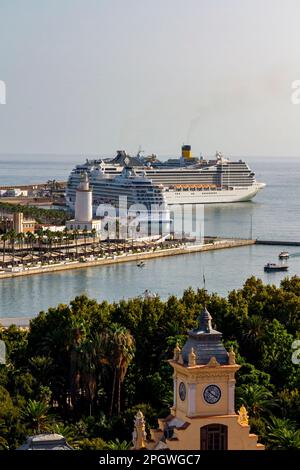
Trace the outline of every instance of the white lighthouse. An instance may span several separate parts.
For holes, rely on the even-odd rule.
[[[75,218],[66,222],[66,227],[71,230],[77,230],[81,231],[86,230],[90,232],[95,229],[98,235],[100,235],[101,227],[101,220],[97,219],[93,219],[92,192],[91,190],[87,173],[83,173],[80,183],[76,190],[75,211]]]
[[[84,173],[80,183],[76,190],[75,213],[75,220],[80,223],[87,222],[91,222],[93,217],[92,210],[92,191],[90,188],[89,181],[87,173]]]

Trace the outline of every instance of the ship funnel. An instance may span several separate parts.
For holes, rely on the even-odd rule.
[[[186,159],[190,159],[192,158],[191,147],[190,145],[182,145],[182,149],[181,147],[182,153],[182,158]]]

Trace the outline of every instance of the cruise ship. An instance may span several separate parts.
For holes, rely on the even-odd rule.
[[[103,158],[90,160],[81,165],[77,165],[72,171],[68,180],[66,198],[69,208],[74,209],[76,187],[79,183],[81,174],[86,172],[93,188],[93,202],[95,207],[105,199],[112,200],[122,191],[119,185],[114,184],[114,179],[122,174],[124,169],[134,169],[134,175],[144,181],[149,195],[149,186],[153,185],[154,194],[158,187],[163,188],[163,197],[167,205],[180,204],[196,204],[231,203],[251,200],[266,184],[256,181],[255,174],[243,160],[233,161],[227,158],[218,152],[215,159],[193,158],[190,145],[183,145],[181,157],[162,161],[158,160],[155,155],[144,157],[140,153],[135,157],[128,156],[125,151],[118,151],[116,157],[112,159]],[[145,193],[144,200],[148,197]]]
[[[93,193],[93,205],[96,209],[100,205],[111,206],[119,208],[121,201],[126,202],[126,209],[135,206],[137,211],[140,206],[141,210],[148,212],[155,209],[169,212],[165,196],[166,190],[162,184],[157,183],[153,183],[151,179],[147,178],[144,174],[140,175],[132,168],[124,167],[121,172],[113,175],[105,172],[101,168],[97,168],[90,172],[89,178]]]
[[[108,216],[114,218],[116,214],[122,220],[128,224],[130,228],[135,230],[134,226],[139,225],[139,236],[146,235],[164,235],[169,233],[171,226],[171,218],[170,211],[166,202],[165,194],[166,190],[162,184],[154,183],[143,174],[137,175],[134,168],[129,168],[125,166],[122,171],[115,174],[109,174],[97,167],[90,173],[89,178],[92,190],[93,198],[93,213],[98,217]],[[116,209],[113,215],[111,212],[112,207]]]

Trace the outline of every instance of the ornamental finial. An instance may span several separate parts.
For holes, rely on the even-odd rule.
[[[242,405],[239,410],[238,423],[243,426],[244,425],[248,425],[249,421],[249,419],[247,411],[244,405]]]
[[[173,360],[177,362],[179,359],[179,355],[180,357],[181,350],[178,343],[177,341],[176,346],[174,349],[174,353]]]
[[[135,416],[134,423],[134,430],[132,434],[133,448],[133,450],[138,450],[142,449],[146,447],[146,437],[147,439],[145,428],[145,421],[143,413],[139,410],[136,414]]]
[[[233,349],[233,347],[232,345],[228,354],[228,363],[229,365],[233,365],[236,364],[236,355]]]
[[[194,348],[191,348],[191,350],[188,356],[188,366],[191,367],[195,366],[196,364],[196,355],[194,351]]]

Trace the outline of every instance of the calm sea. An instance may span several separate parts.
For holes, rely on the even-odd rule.
[[[279,284],[285,273],[264,274],[263,265],[269,261],[277,261],[278,253],[284,247],[253,246],[237,249],[216,251],[148,261],[144,269],[140,269],[133,263],[103,267],[98,267],[59,273],[39,275],[21,278],[0,280],[0,317],[9,316],[33,316],[41,310],[60,303],[67,303],[77,295],[83,293],[98,299],[116,300],[140,295],[147,288],[165,298],[171,294],[181,295],[185,287],[201,287],[204,272],[208,290],[225,295],[232,289],[241,287],[244,281],[252,274],[262,278],[266,282]],[[300,241],[300,158],[261,158],[246,158],[259,180],[268,184],[252,202],[220,205],[209,205],[205,207],[205,234],[215,235],[249,237],[252,232],[253,237],[264,239]],[[0,185],[21,184],[46,181],[50,179],[65,180],[75,163],[80,163],[85,159],[79,155],[60,156],[56,155],[27,156],[13,155],[7,156],[1,155],[0,160]],[[289,275],[300,274],[300,248],[290,246]]]

